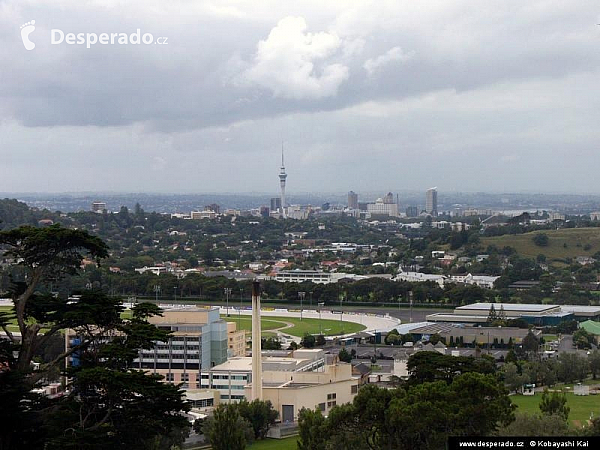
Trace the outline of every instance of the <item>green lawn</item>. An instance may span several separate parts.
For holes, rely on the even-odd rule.
[[[345,321],[341,322],[336,320],[309,318],[304,318],[301,321],[299,317],[261,317],[261,322],[262,330],[267,331],[283,327],[288,323],[295,325],[282,331],[284,333],[299,337],[303,337],[306,333],[313,334],[318,334],[321,332],[327,336],[333,336],[342,334],[358,332],[365,329],[366,327],[357,323]],[[239,329],[251,330],[251,316],[241,316],[240,320],[236,314],[231,314],[227,320],[236,323],[240,323]],[[225,318],[225,316],[220,317]]]
[[[296,450],[298,437],[296,436],[286,438],[282,439],[268,439],[256,441],[256,442],[247,448],[254,450],[271,450],[269,449],[278,450]]]
[[[500,248],[507,246],[513,247],[522,256],[532,258],[536,258],[540,254],[544,254],[550,261],[558,259],[573,258],[577,256],[590,256],[600,250],[600,228],[575,228],[571,229],[545,230],[516,235],[507,235],[495,237],[481,238],[481,244],[485,247],[492,244]],[[539,233],[545,233],[549,239],[549,245],[542,247],[538,246],[533,243],[532,238]],[[588,249],[584,250],[585,245],[589,245]]]
[[[573,421],[577,421],[581,424],[585,424],[590,417],[592,411],[595,418],[600,415],[600,399],[597,395],[577,396],[571,393],[567,393],[567,404],[570,408],[569,420],[573,425]],[[537,393],[533,396],[514,395],[510,397],[513,403],[518,406],[518,411],[530,413],[540,413],[539,406],[542,395],[541,393]]]

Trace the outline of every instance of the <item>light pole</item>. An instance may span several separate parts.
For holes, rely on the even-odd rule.
[[[313,292],[311,291],[309,292],[310,298],[310,307],[312,310],[312,298]]]
[[[161,290],[161,286],[159,285],[155,285],[154,284],[153,289],[155,293],[155,301],[158,302],[158,297],[159,295]]]
[[[343,334],[344,329],[343,328],[343,314],[342,305],[342,301],[344,297],[344,295],[343,293],[340,297],[340,322],[342,334]]]
[[[411,289],[410,291],[408,291],[409,298],[410,310],[410,323],[412,323],[412,314],[413,298],[413,294]]]
[[[224,292],[226,296],[226,316],[229,317],[229,297],[232,291],[232,288],[224,288]]]
[[[300,319],[302,322],[303,308],[303,300],[305,296],[306,293],[303,291],[299,291],[298,294],[300,301]]]
[[[176,296],[177,286],[174,286],[174,303],[176,300]]]
[[[238,311],[238,330],[242,329],[241,328],[241,316],[242,304],[243,292],[243,288],[241,288],[239,289],[240,293],[240,307]]]

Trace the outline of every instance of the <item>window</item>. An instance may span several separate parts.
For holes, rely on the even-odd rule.
[[[327,395],[327,400],[331,400],[336,399],[336,393],[331,393]]]
[[[321,411],[325,411],[326,407],[324,401],[323,403],[319,403],[318,405],[318,409]]]
[[[327,407],[330,408],[334,406],[336,406],[336,401],[329,401],[331,402],[327,402]]]
[[[189,382],[189,373],[183,373],[181,377],[181,381],[184,382]]]
[[[351,388],[351,394],[357,394],[358,392],[358,385],[352,385]]]
[[[174,382],[174,374],[172,373],[167,373],[165,376],[166,381],[169,382]]]

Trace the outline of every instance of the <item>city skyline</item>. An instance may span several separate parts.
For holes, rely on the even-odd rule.
[[[221,6],[172,2],[148,10],[140,0],[119,8],[66,0],[59,6],[8,1],[0,19],[4,57],[0,115],[1,154],[6,162],[0,171],[0,192],[65,192],[100,191],[186,193],[191,192],[274,192],[271,177],[256,177],[277,170],[274,155],[285,140],[289,175],[294,181],[288,192],[418,190],[437,184],[445,191],[597,193],[597,144],[600,140],[597,79],[600,72],[598,9],[594,2],[561,5],[539,0],[528,6],[515,2],[474,7],[468,2],[433,2],[426,9],[412,2],[366,4],[305,2],[292,8],[271,2],[233,2]],[[57,28],[66,32],[143,31],[170,38],[167,46],[50,46],[50,31]],[[20,26],[36,20],[28,39],[37,45],[29,52],[21,41]]]

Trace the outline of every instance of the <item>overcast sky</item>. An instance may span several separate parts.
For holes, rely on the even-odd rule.
[[[436,185],[440,191],[536,191],[600,193],[600,3],[596,1],[347,1],[234,1],[0,0],[0,192],[122,191],[127,192],[277,192],[281,144],[284,140],[289,192],[366,190],[423,189]],[[134,33],[137,29],[167,39],[167,45],[51,45],[51,29],[69,33]],[[25,30],[36,48],[25,50],[20,26],[34,20],[34,28]]]

